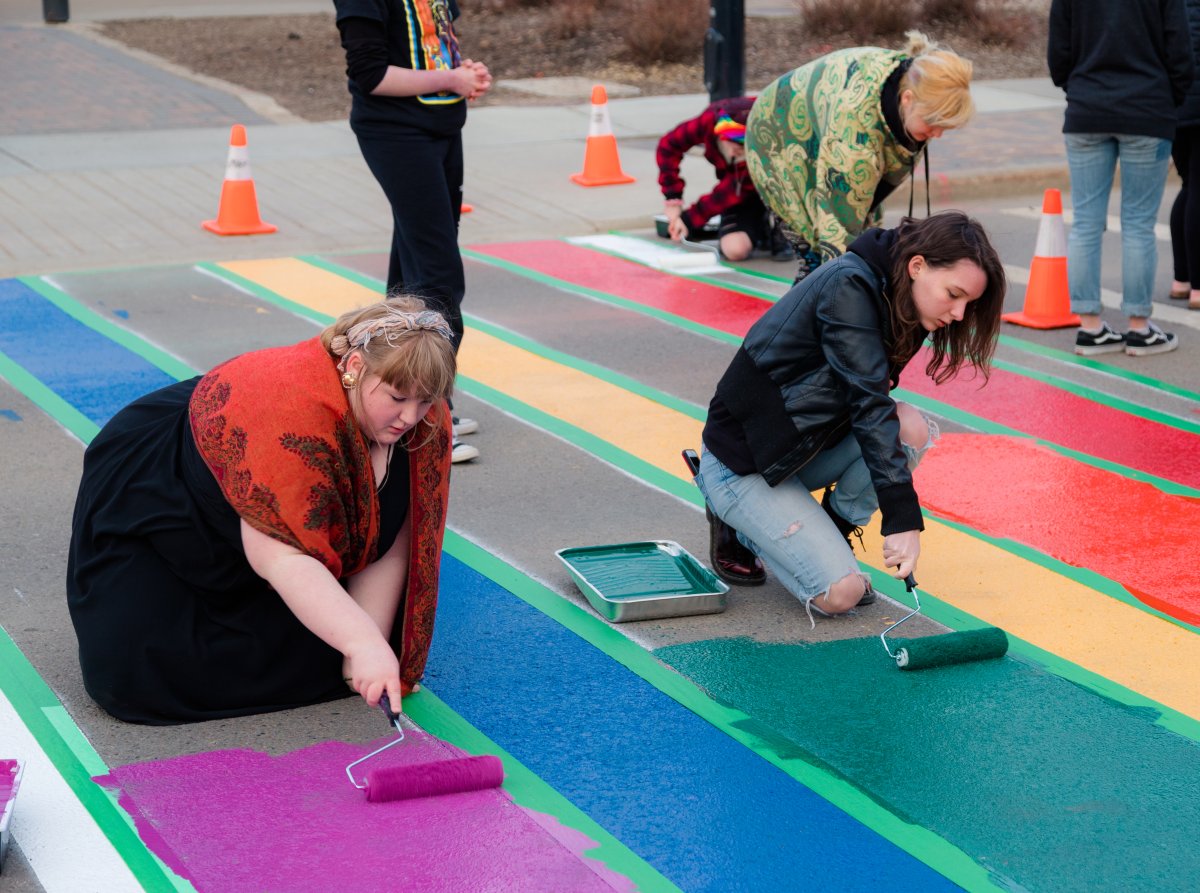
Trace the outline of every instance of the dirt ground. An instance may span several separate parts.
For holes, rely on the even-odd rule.
[[[270,95],[288,111],[312,122],[344,118],[348,113],[344,58],[331,10],[328,14],[257,17],[133,20],[108,23],[100,28],[104,35],[195,71]],[[702,48],[698,45],[692,62],[648,65],[633,62],[620,37],[600,20],[592,29],[572,37],[559,36],[549,20],[554,5],[504,10],[472,9],[459,20],[458,29],[464,55],[487,63],[496,82],[493,90],[478,105],[551,104],[580,100],[543,97],[505,88],[504,80],[559,76],[576,76],[637,86],[644,95],[704,92]],[[831,50],[856,43],[843,35],[813,35],[799,17],[749,17],[746,21],[746,90],[754,93],[785,72]],[[973,61],[976,79],[1045,76],[1046,16],[1037,10],[1018,12],[1022,37],[1015,46],[985,45],[961,35],[928,29],[935,39]],[[896,37],[871,41],[875,45],[900,46]]]

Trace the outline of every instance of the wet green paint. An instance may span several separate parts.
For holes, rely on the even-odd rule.
[[[1150,891],[1200,889],[1200,848],[1195,847],[1195,829],[1200,827],[1200,745],[1155,724],[1157,711],[1118,704],[1014,658],[907,673],[898,670],[876,637],[815,645],[767,644],[739,637],[658,648],[656,656],[723,702],[744,712],[765,744],[818,765],[848,781],[903,820],[927,828],[968,854],[1011,889],[1070,891]]]

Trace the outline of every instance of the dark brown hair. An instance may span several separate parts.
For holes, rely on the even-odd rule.
[[[985,382],[990,374],[990,362],[995,349],[1007,283],[1002,263],[981,224],[960,211],[945,211],[920,220],[904,217],[897,228],[897,238],[892,250],[893,258],[891,306],[893,331],[896,337],[895,355],[898,361],[904,361],[915,352],[927,335],[920,323],[912,296],[912,278],[908,271],[909,260],[920,254],[931,267],[947,268],[963,260],[973,261],[984,273],[988,282],[980,297],[967,303],[963,320],[927,334],[931,343],[931,357],[924,371],[939,384],[955,377],[965,363],[979,371]]]

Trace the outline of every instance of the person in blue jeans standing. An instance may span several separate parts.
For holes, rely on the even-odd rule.
[[[418,295],[450,322],[456,350],[464,333],[460,306],[465,292],[465,277],[458,241],[464,170],[462,135],[468,100],[480,97],[492,86],[488,67],[461,55],[453,23],[460,13],[455,0],[334,0],[337,24],[347,61],[348,88],[352,98],[350,123],[368,167],[381,186],[392,208],[393,230],[386,293]],[[454,417],[453,462],[476,459],[479,450],[457,438],[478,429],[476,421]]]
[[[1178,346],[1177,338],[1150,321],[1157,263],[1154,225],[1163,194],[1179,108],[1193,79],[1193,62],[1183,0],[1053,0],[1050,11],[1047,57],[1052,81],[1066,92],[1067,107],[1063,129],[1070,175],[1074,221],[1068,237],[1068,275],[1072,311],[1082,318],[1074,352],[1083,356],[1121,351],[1136,356],[1169,352]],[[1119,162],[1121,179],[1122,311],[1129,319],[1126,332],[1117,332],[1103,320],[1100,292],[1101,248],[1114,172]]]
[[[896,229],[870,229],[855,239],[844,253],[800,281],[754,324],[716,388],[702,436],[703,449],[695,479],[709,507],[710,525],[724,525],[806,606],[809,616],[841,614],[875,599],[868,580],[855,562],[850,537],[880,509],[884,564],[902,579],[916,570],[923,519],[911,471],[936,438],[936,427],[915,408],[891,398],[902,371],[928,338],[931,344],[924,372],[940,383],[971,366],[986,378],[997,339],[1006,286],[1002,263],[980,224],[958,211],[946,211],[922,220],[904,218]],[[820,503],[811,493],[825,488]]]

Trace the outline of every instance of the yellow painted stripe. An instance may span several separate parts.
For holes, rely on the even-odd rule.
[[[925,531],[919,577],[923,590],[1042,649],[1193,718],[1200,719],[1200,675],[1186,670],[1200,665],[1200,636],[931,519]],[[700,422],[582,372],[535,355],[472,328],[464,341],[459,363],[464,375],[583,429],[675,476],[685,476],[677,454],[681,447],[700,443]],[[222,266],[295,302],[333,315],[378,299],[378,294],[339,277],[319,289],[313,287],[321,271],[300,261],[253,261]],[[881,544],[877,535],[868,533],[867,564],[881,569]]]
[[[347,311],[378,302],[383,297],[381,293],[333,273],[295,258],[275,258],[271,259],[224,262],[218,266],[264,287],[295,302],[335,317]]]
[[[660,404],[583,372],[541,357],[469,327],[459,354],[459,372],[571,424],[599,438],[613,442],[627,452],[685,480],[690,479],[678,455],[684,446],[699,446],[702,423],[673,411],[665,410]]]

